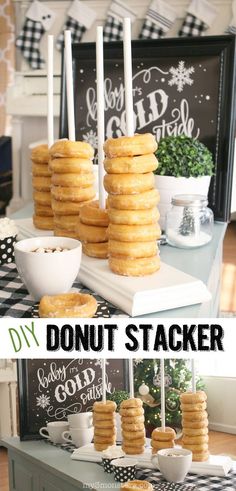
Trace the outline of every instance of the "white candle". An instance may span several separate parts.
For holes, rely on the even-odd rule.
[[[125,100],[126,122],[126,132],[127,136],[133,136],[134,134],[133,104],[132,79],[132,63],[131,40],[131,22],[129,17],[124,19],[123,27],[124,31],[123,44],[124,68],[124,74],[125,96]]]
[[[106,402],[106,360],[104,359],[101,360],[102,376],[102,401],[105,402]]]
[[[191,362],[192,370],[192,392],[195,393],[196,391],[196,370],[195,361],[193,358]]]
[[[164,363],[164,359],[161,359],[160,362],[160,369],[161,387],[161,426],[162,430],[165,430],[165,376]]]
[[[104,78],[104,68],[103,45],[103,27],[98,25],[97,29],[96,44],[96,67],[97,89],[97,126],[98,148],[98,172],[99,194],[99,207],[105,210],[106,206],[106,197],[104,188],[103,183],[105,173],[103,164],[104,160],[104,153],[103,149],[104,139]]]
[[[66,77],[66,82],[67,104],[67,112],[68,122],[69,136],[69,140],[75,141],[75,127],[74,104],[74,97],[73,80],[72,59],[71,38],[71,34],[70,30],[64,31],[65,45],[65,55]]]
[[[134,383],[133,366],[133,360],[131,359],[129,359],[129,382],[130,394],[130,398],[134,398]]]
[[[47,118],[48,140],[48,149],[52,146],[54,142],[54,126],[53,103],[53,53],[54,35],[48,35],[47,42]]]

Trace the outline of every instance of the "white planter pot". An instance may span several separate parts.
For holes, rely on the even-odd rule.
[[[159,222],[162,230],[165,230],[165,221],[166,213],[170,210],[171,206],[171,201],[172,197],[178,194],[200,194],[208,197],[208,193],[210,184],[211,176],[192,177],[188,178],[182,177],[178,177],[155,175],[155,184],[160,194],[160,204],[159,202],[158,207],[160,214],[160,218]]]

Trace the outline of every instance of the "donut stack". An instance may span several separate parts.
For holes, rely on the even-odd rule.
[[[160,428],[155,428],[152,432],[151,438],[152,454],[156,454],[158,450],[164,449],[167,448],[173,448],[174,446],[174,441],[176,437],[176,433],[173,429],[169,427],[165,427],[164,429]]]
[[[93,405],[93,414],[94,436],[94,448],[98,451],[102,451],[106,449],[110,446],[116,444],[116,421],[115,419],[116,403],[112,401],[108,401],[104,402],[95,402]]]
[[[138,398],[130,398],[130,399],[122,401],[120,407],[121,422],[122,432],[122,448],[126,454],[132,455],[141,454],[144,452],[144,448],[146,439],[145,435],[144,416],[144,410],[142,406],[143,404],[142,400]]]
[[[50,150],[50,169],[52,173],[52,185],[51,189],[52,199],[52,206],[54,217],[54,235],[59,236],[77,237],[77,226],[80,209],[83,204],[87,203],[95,197],[94,179],[92,159],[94,154],[92,147],[88,143],[84,142],[64,140],[59,140],[53,144]]]
[[[183,435],[182,440],[182,447],[191,450],[193,454],[193,461],[205,461],[209,458],[208,440],[209,442],[208,431],[208,417],[206,409],[207,405],[206,401],[207,397],[204,391],[198,391],[195,393],[183,393],[180,397],[181,402]]]
[[[103,259],[107,258],[108,254],[108,244],[107,231],[109,218],[108,217],[107,210],[99,208],[99,201],[93,201],[88,204],[81,207],[80,213],[80,217],[77,228],[78,236],[82,242],[82,248],[84,253],[89,256]]]
[[[137,134],[132,137],[122,137],[115,139],[108,139],[103,146],[106,156],[104,166],[107,173],[104,178],[104,186],[108,194],[108,213],[110,223],[108,229],[108,244],[109,266],[114,273],[130,276],[143,276],[153,273],[159,269],[160,263],[156,241],[160,236],[161,232],[158,223],[159,213],[156,206],[159,200],[159,194],[155,187],[155,183],[153,171],[157,168],[157,160],[154,154],[157,144],[152,134]]]
[[[39,145],[33,148],[31,153],[32,167],[32,181],[33,191],[34,209],[33,222],[36,228],[47,230],[53,230],[53,213],[51,205],[51,194],[50,190],[51,184],[51,174],[48,163],[49,161],[49,155],[48,146],[45,144]]]

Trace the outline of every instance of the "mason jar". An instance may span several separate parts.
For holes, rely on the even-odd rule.
[[[213,223],[214,219],[212,210],[207,207],[208,201],[206,196],[194,194],[189,195],[185,194],[186,195],[176,195],[171,199],[172,207],[166,216],[166,239],[169,245],[181,248],[191,248],[200,247],[210,242],[212,238],[213,230]]]

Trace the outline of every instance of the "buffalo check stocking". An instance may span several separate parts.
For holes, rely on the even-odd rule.
[[[136,19],[136,14],[125,4],[119,0],[114,0],[110,6],[107,13],[107,17],[104,28],[103,32],[103,36],[104,42],[121,40],[123,35],[123,20],[125,17],[129,17],[132,23]]]
[[[164,37],[169,30],[172,26],[176,18],[176,13],[174,9],[163,0],[153,0],[149,6],[145,18],[140,35],[140,39],[155,39]]]
[[[19,35],[16,40],[16,45],[21,51],[24,57],[27,61],[29,65],[32,69],[41,69],[45,67],[45,62],[40,52],[40,48],[39,44],[42,37],[45,32],[50,29],[55,19],[55,13],[44,4],[43,4],[37,0],[34,0],[26,14],[26,18],[22,29]]]
[[[71,5],[67,13],[67,19],[62,29],[62,30],[57,39],[56,46],[58,50],[61,50],[64,43],[64,30],[71,30],[71,35],[72,43],[77,43],[81,41],[82,37],[86,30],[90,28],[94,22],[96,18],[96,14],[94,10],[93,10],[87,5],[79,0],[74,0]]]
[[[192,0],[188,8],[185,19],[179,32],[179,37],[187,37],[200,36],[213,24],[217,11],[217,9],[207,0]]]

